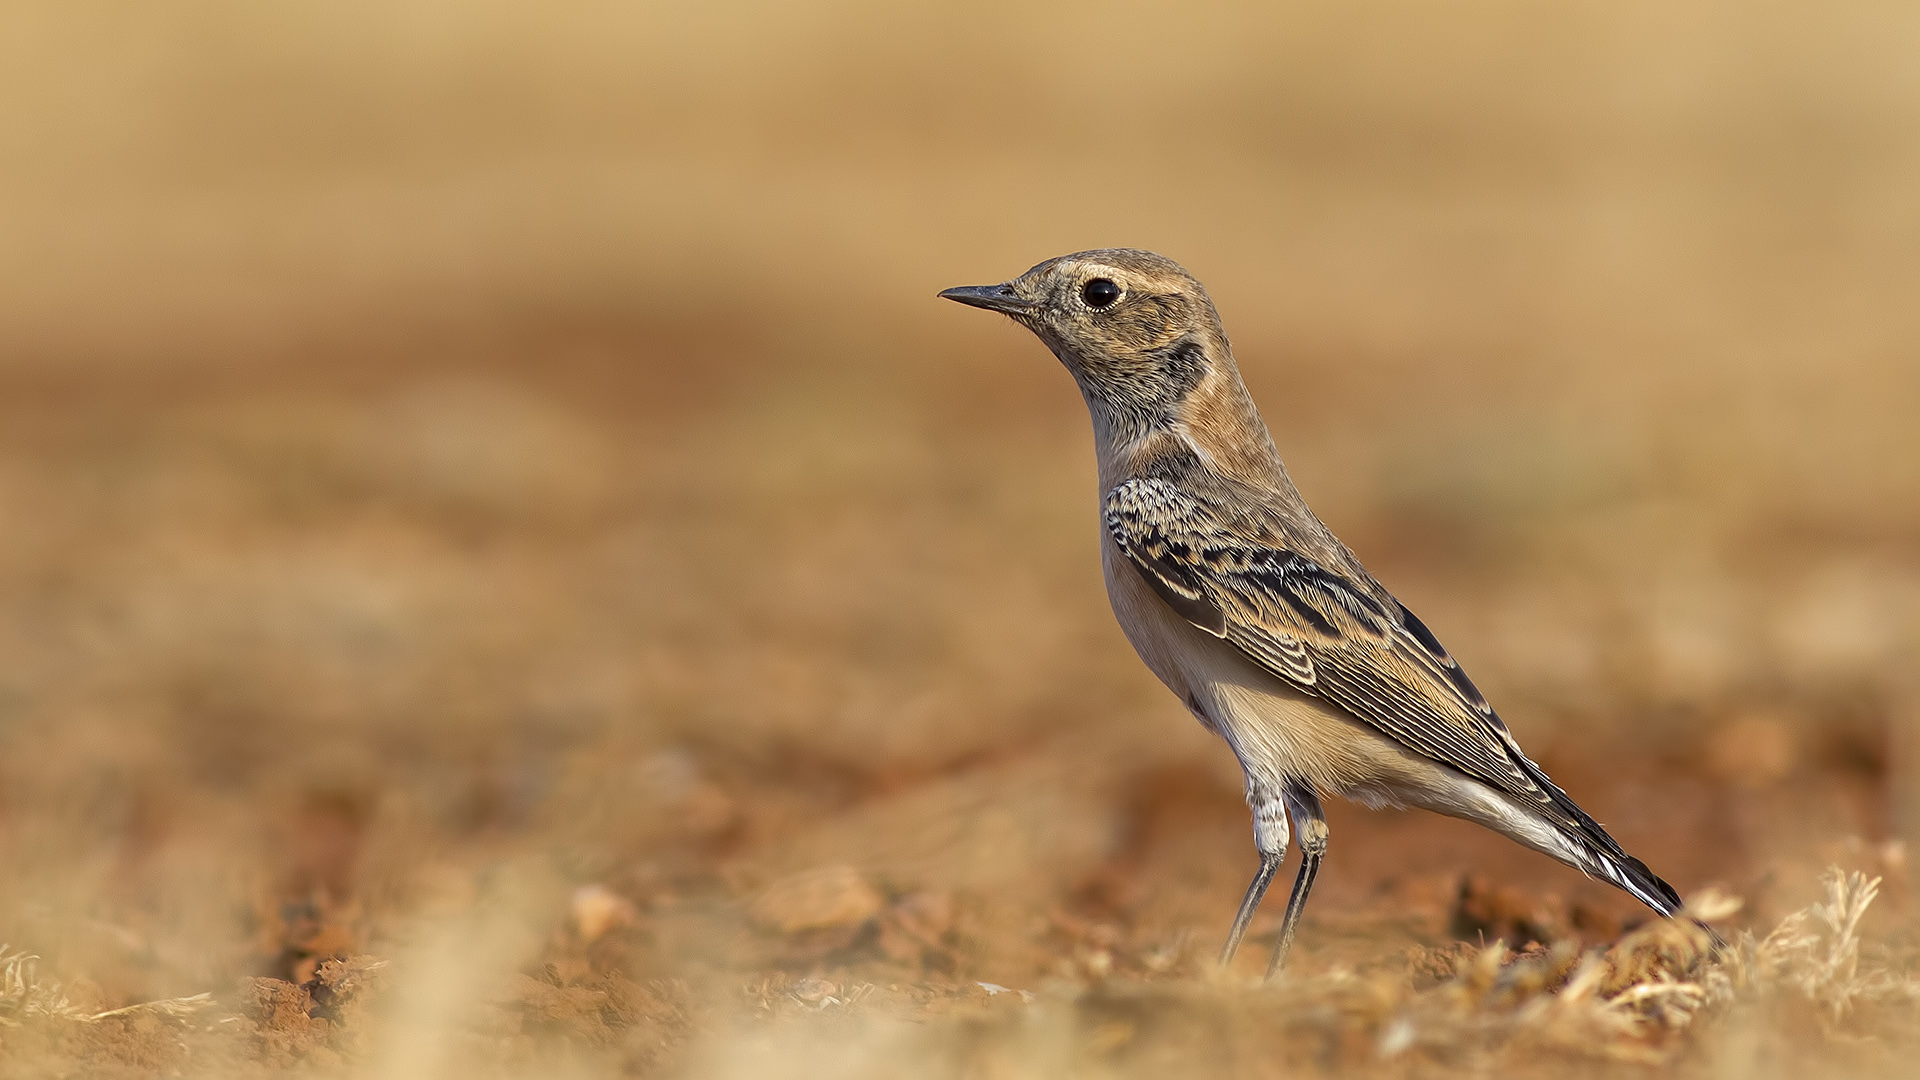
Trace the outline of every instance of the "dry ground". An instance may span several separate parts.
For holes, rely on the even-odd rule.
[[[1920,820],[1920,501],[1919,20],[1901,4],[1249,5],[1181,14],[1152,5],[568,7],[416,3],[189,7],[168,13],[22,2],[0,23],[0,721],[0,1075],[1002,1076],[1123,1075],[1900,1075],[1920,1036],[1908,847]],[[1332,806],[1333,847],[1287,978],[1256,984],[1274,913],[1230,974],[1209,965],[1253,862],[1235,766],[1131,657],[1100,595],[1087,424],[1066,375],[1022,332],[931,298],[1067,250],[1120,242],[1168,251],[1208,280],[1293,474],[1322,514],[1463,659],[1534,756],[1626,844],[1716,917],[1737,947],[1718,963],[1611,891],[1458,822]]]

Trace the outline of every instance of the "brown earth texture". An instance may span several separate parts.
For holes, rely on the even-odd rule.
[[[1909,1076],[1920,1044],[1920,946],[1910,860],[1920,804],[1920,18],[1910,4],[1683,3],[887,4],[86,4],[21,0],[0,11],[0,1077],[360,1077]],[[1461,659],[1536,760],[1724,934],[1729,946],[1463,822],[1331,803],[1331,849],[1288,969],[1262,982],[1278,896],[1230,971],[1213,962],[1255,861],[1236,763],[1136,661],[1105,608],[1088,422],[1069,378],[1024,331],[933,298],[1071,250],[1123,244],[1165,251],[1207,281],[1292,474],[1320,513]]]

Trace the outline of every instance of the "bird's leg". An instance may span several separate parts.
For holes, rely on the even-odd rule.
[[[1306,901],[1328,843],[1329,831],[1320,803],[1312,787],[1302,781],[1292,781],[1285,788],[1285,800],[1299,834],[1302,859],[1300,868],[1284,914],[1280,935],[1274,949],[1267,974],[1269,979],[1284,966]]]
[[[1248,889],[1237,913],[1219,962],[1223,967],[1231,963],[1254,914],[1284,858],[1289,839],[1289,831],[1284,798],[1271,789],[1249,782],[1247,800],[1252,811],[1255,843],[1260,857],[1260,866]]]

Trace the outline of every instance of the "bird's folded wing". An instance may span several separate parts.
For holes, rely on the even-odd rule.
[[[1105,523],[1115,543],[1158,595],[1187,620],[1232,644],[1271,672],[1336,705],[1403,746],[1501,790],[1584,832],[1565,810],[1584,818],[1519,751],[1504,725],[1426,627],[1377,587],[1351,581],[1241,524],[1173,484],[1157,479],[1132,479],[1112,489],[1105,502]]]

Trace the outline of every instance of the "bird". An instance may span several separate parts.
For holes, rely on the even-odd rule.
[[[1088,408],[1096,444],[1101,504],[1103,577],[1115,617],[1139,657],[1205,727],[1226,741],[1242,768],[1259,864],[1228,932],[1219,963],[1229,965],[1294,838],[1302,856],[1267,970],[1268,978],[1283,968],[1330,839],[1320,796],[1334,793],[1370,807],[1420,808],[1479,824],[1629,893],[1662,916],[1673,917],[1684,905],[1676,890],[1634,857],[1527,757],[1503,720],[1432,631],[1376,579],[1305,503],[1237,369],[1219,314],[1201,283],[1176,262],[1154,252],[1114,247],[1051,258],[1003,284],[947,288],[939,297],[1007,316],[1037,336],[1073,376]]]

